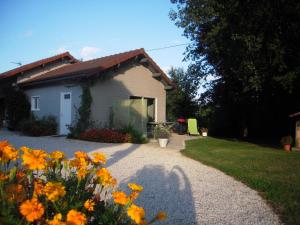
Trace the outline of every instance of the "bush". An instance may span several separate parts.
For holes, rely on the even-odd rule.
[[[125,133],[125,134],[115,130],[105,129],[91,129],[81,133],[78,137],[78,138],[83,140],[100,142],[111,143],[125,143],[129,141],[129,135]]]
[[[293,138],[290,136],[285,136],[281,138],[281,145],[283,146],[289,144],[287,145],[291,145],[293,142]]]
[[[75,152],[73,160],[66,160],[63,152],[57,151],[48,154],[43,150],[36,150],[25,147],[21,147],[19,151],[5,141],[0,141],[0,218],[1,224],[11,224],[27,225],[31,224],[64,225],[92,225],[105,224],[116,225],[149,224],[166,218],[166,213],[160,212],[148,223],[145,218],[145,212],[143,208],[136,205],[134,202],[144,188],[142,186],[132,183],[127,184],[131,191],[128,196],[126,193],[116,189],[116,179],[113,178],[107,169],[103,167],[106,162],[105,156],[101,153],[93,153],[91,158],[86,152]],[[18,161],[22,161],[21,167],[18,166]]]
[[[121,133],[128,134],[129,136],[129,142],[132,143],[139,144],[143,144],[148,142],[148,140],[143,133],[142,133],[135,129],[134,128],[132,125],[128,125],[123,127],[119,130]]]
[[[57,129],[58,125],[54,116],[48,116],[44,117],[41,119],[35,119],[35,117],[33,115],[32,118],[21,122],[19,126],[19,130],[23,133],[30,136],[43,136],[54,135],[57,133]]]
[[[16,130],[18,127],[21,121],[22,121],[29,118],[30,114],[30,104],[24,92],[20,90],[16,90],[12,88],[8,88],[5,92],[6,93],[5,100],[6,109],[7,109],[8,128],[12,130]]]
[[[161,138],[162,139],[168,139],[170,137],[171,133],[171,129],[167,125],[159,124],[156,127],[155,125],[154,132],[154,138],[157,139]]]

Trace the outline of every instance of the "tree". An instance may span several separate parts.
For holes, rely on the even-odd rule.
[[[181,117],[187,118],[190,117],[195,117],[198,109],[197,95],[198,85],[198,79],[194,79],[195,75],[189,71],[185,72],[182,68],[170,68],[169,75],[172,81],[176,86],[174,90],[168,92],[167,97],[167,116],[169,120],[175,120]]]
[[[202,98],[205,104],[213,107],[211,125],[222,135],[240,136],[247,127],[250,136],[257,137],[265,137],[269,136],[276,137],[287,131],[288,127],[288,114],[300,110],[300,105],[296,103],[300,97],[300,44],[300,2],[295,0],[276,0],[272,1],[266,0],[257,1],[231,0],[224,1],[212,0],[171,0],[177,7],[177,11],[170,11],[170,17],[175,21],[176,25],[184,29],[184,35],[190,39],[191,43],[187,50],[187,57],[193,61],[192,69],[201,71],[201,79],[213,74],[218,79],[211,84],[209,91]]]
[[[5,103],[7,112],[8,122],[8,128],[12,130],[14,130],[18,129],[18,126],[20,123],[22,121],[29,118],[30,114],[30,104],[24,92],[20,90],[16,90],[15,88],[7,88],[5,92],[6,94],[5,99]]]

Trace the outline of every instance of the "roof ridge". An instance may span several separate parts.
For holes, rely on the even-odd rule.
[[[48,57],[38,60],[28,63],[19,67],[17,67],[13,69],[6,71],[2,73],[0,73],[0,78],[5,78],[7,76],[11,76],[9,75],[15,71],[17,73],[22,72],[23,69],[27,70],[27,67],[34,66],[36,63],[36,67],[37,66],[41,64],[49,62],[49,61],[58,59],[62,57],[69,56],[69,57],[77,62],[78,61],[75,57],[71,55],[69,51],[68,51]]]
[[[137,48],[139,49],[130,50],[125,52],[117,53],[109,55],[104,56],[97,58],[92,59],[84,61],[80,61],[80,63],[89,62],[97,60],[106,58],[115,56],[120,55],[127,54],[132,52],[141,51],[142,53],[146,53],[145,52],[144,48]]]

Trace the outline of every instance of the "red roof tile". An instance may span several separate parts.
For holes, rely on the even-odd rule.
[[[142,49],[138,49],[126,52],[108,56],[100,58],[68,65],[48,72],[42,75],[25,81],[20,84],[24,86],[29,85],[36,83],[49,81],[57,79],[65,79],[80,76],[90,76],[100,72],[103,72],[119,64],[127,61],[137,56],[141,55],[148,59],[148,62],[153,66],[155,70],[162,74],[162,78],[168,85],[172,85],[172,83],[165,73],[161,70],[157,64],[149,57],[145,50],[141,48]]]
[[[79,61],[73,57],[69,52],[65,52],[51,57],[36,61],[19,67],[8,71],[0,74],[0,79],[2,79],[10,77],[15,76],[23,72],[30,70],[34,68],[57,60],[65,57],[70,59],[74,61],[75,62]]]

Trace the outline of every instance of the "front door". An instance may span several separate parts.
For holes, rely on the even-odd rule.
[[[71,123],[71,92],[61,92],[60,101],[60,125],[59,134],[64,135],[65,135],[69,133],[68,127]]]

